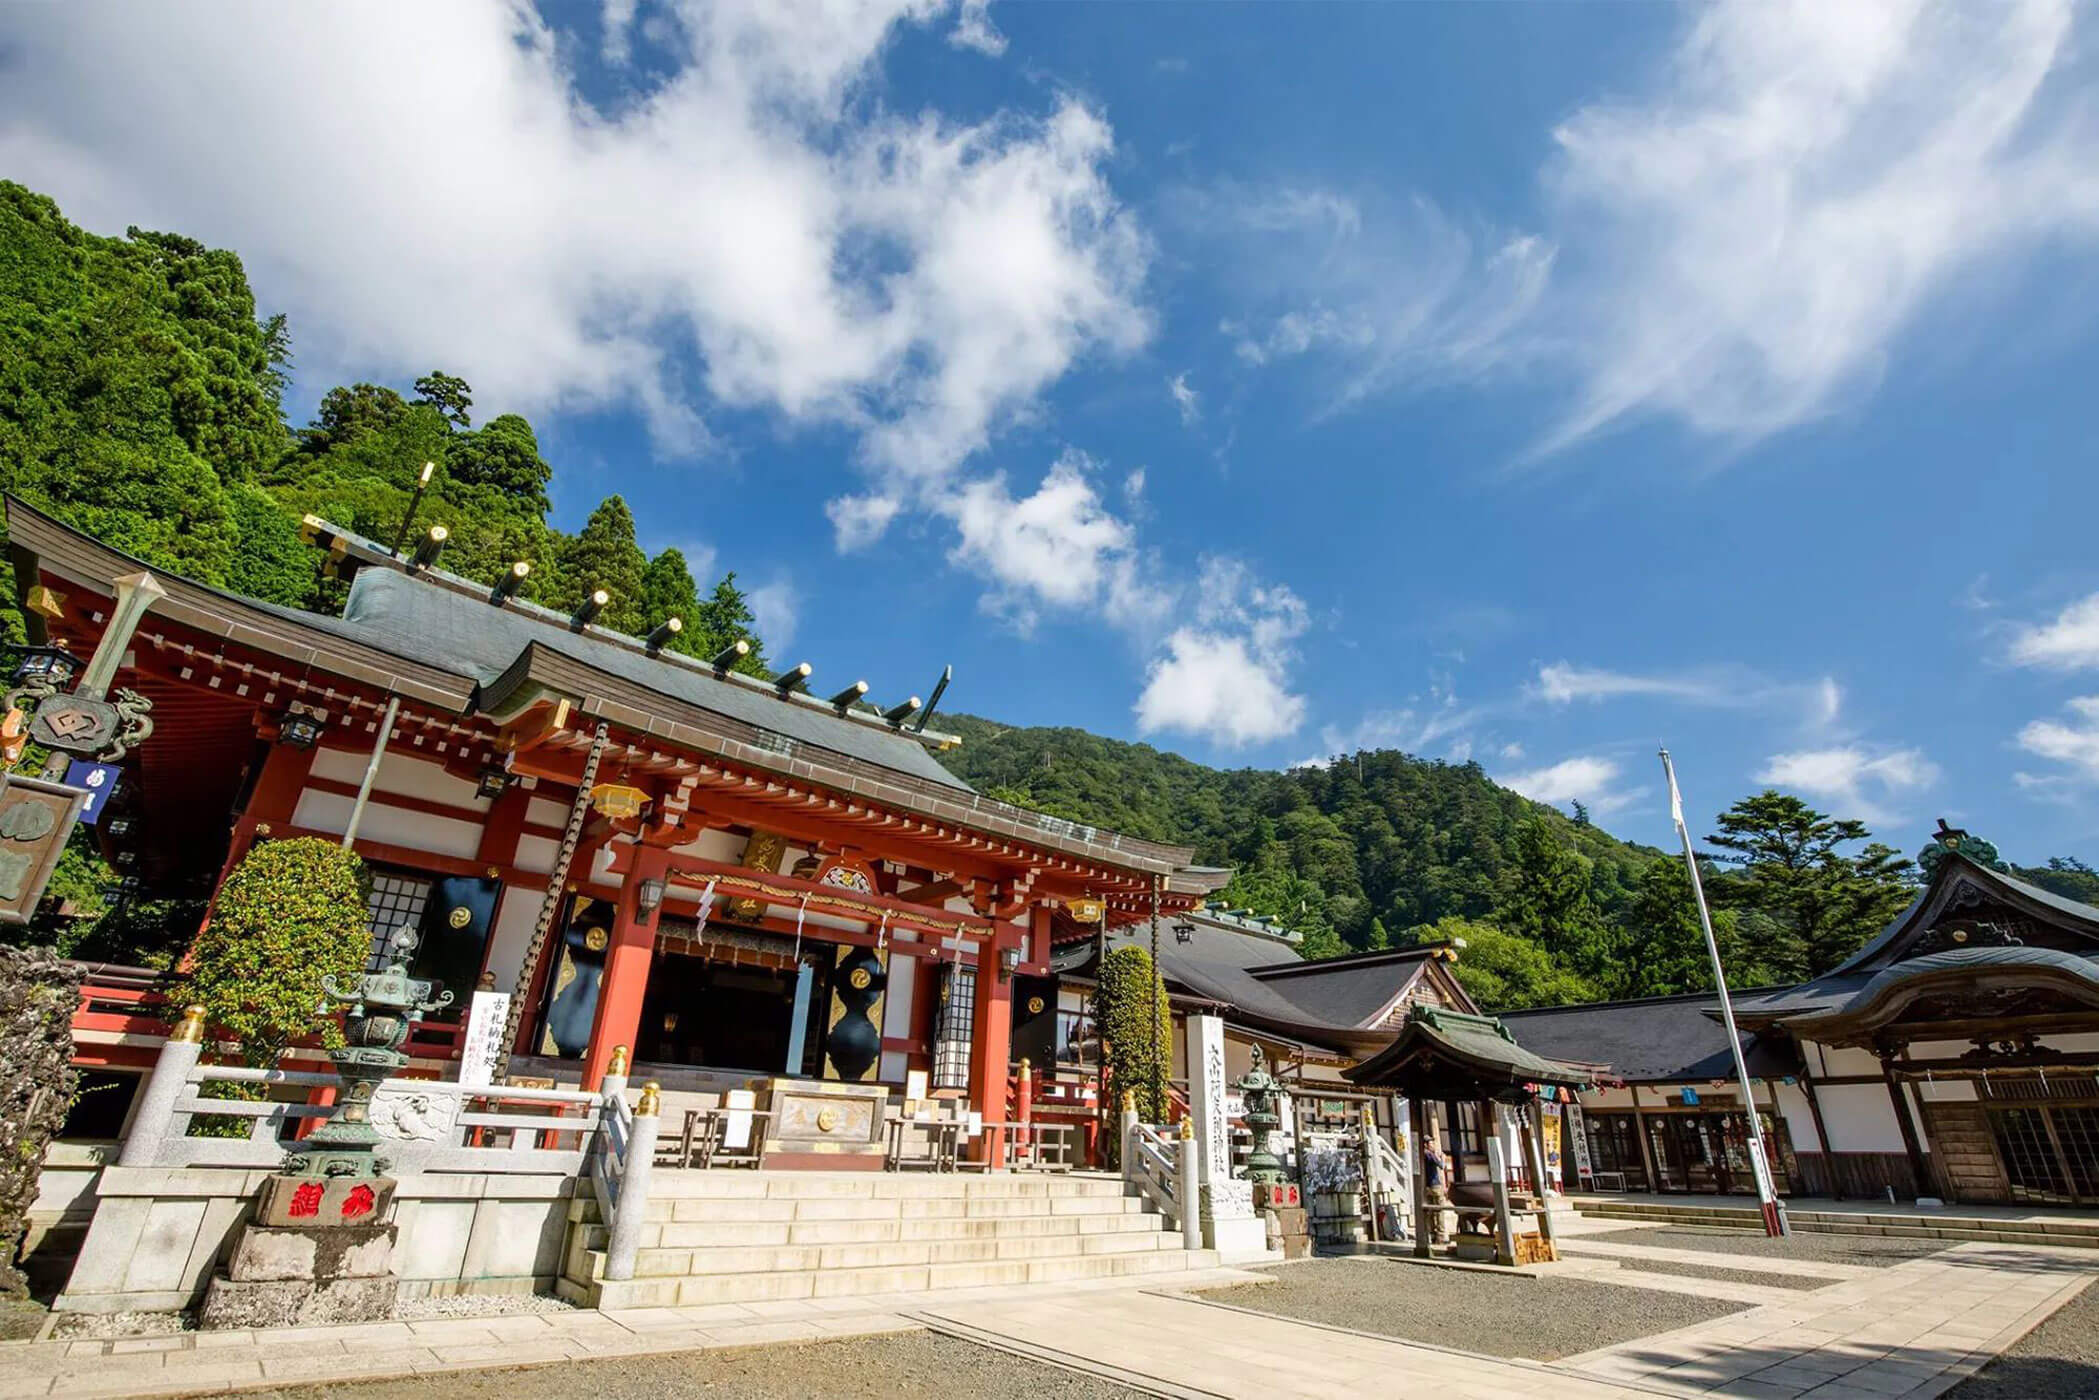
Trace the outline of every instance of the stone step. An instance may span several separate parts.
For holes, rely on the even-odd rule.
[[[1119,1196],[1125,1192],[1119,1176],[1084,1173],[1016,1173],[968,1174],[845,1172],[773,1172],[719,1169],[702,1171],[661,1168],[651,1176],[651,1198],[782,1199],[840,1198],[881,1199],[968,1199],[1005,1197]]]
[[[614,1309],[859,1295],[1114,1277],[1215,1267],[1219,1258],[1215,1251],[1162,1248],[1148,1251],[934,1264],[645,1278],[623,1281],[562,1279],[557,1287],[563,1296],[586,1306]]]
[[[809,1245],[826,1246],[921,1241],[1059,1237],[1157,1232],[1160,1217],[1140,1211],[1090,1215],[1047,1215],[999,1218],[780,1221],[716,1220],[654,1222],[642,1226],[641,1247],[687,1248]]]
[[[862,1221],[946,1219],[1007,1219],[1049,1216],[1111,1216],[1141,1211],[1142,1205],[1135,1197],[1097,1193],[1043,1196],[894,1197],[824,1196],[751,1197],[678,1197],[659,1194],[652,1179],[647,1219],[654,1222],[749,1221]]]
[[[697,1277],[710,1275],[818,1271],[1022,1260],[1148,1252],[1182,1246],[1179,1234],[1153,1233],[1010,1239],[926,1240],[860,1245],[706,1248],[694,1249],[642,1248],[637,1254],[636,1277]],[[592,1249],[590,1276],[602,1279],[604,1257],[600,1249]]]
[[[2099,1249],[2099,1222],[2003,1219],[1959,1215],[1862,1213],[1788,1209],[1789,1222],[1799,1231],[1845,1235],[1945,1240],[1948,1244],[1969,1241],[2009,1244],[2050,1245]],[[1678,1206],[1637,1202],[1583,1202],[1579,1213],[1592,1219],[1762,1231],[1762,1218],[1755,1207]]]

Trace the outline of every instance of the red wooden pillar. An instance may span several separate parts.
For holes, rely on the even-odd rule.
[[[615,1046],[635,1046],[655,938],[656,910],[644,916],[638,906],[640,888],[645,881],[663,879],[668,869],[669,852],[661,847],[637,843],[620,891],[615,919],[604,964],[591,1034],[584,1061],[583,1088],[593,1091],[599,1086]]]
[[[996,925],[993,937],[979,945],[976,975],[976,1005],[972,1033],[970,1102],[989,1120],[1004,1118],[1010,1069],[1012,981],[1000,974],[999,951],[1019,945],[1022,935],[1017,925]],[[1002,1159],[1003,1135],[1002,1129],[987,1128],[982,1141],[983,1160],[994,1164]]]

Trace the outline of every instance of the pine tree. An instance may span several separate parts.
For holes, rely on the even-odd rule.
[[[771,673],[748,600],[736,584],[736,575],[732,570],[720,580],[708,598],[697,606],[697,617],[687,619],[689,632],[694,636],[694,654],[710,656],[740,639],[750,642],[751,649],[735,669],[766,679]]]

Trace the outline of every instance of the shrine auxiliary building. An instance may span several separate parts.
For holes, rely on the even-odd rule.
[[[369,866],[374,936],[408,925],[421,933],[413,974],[518,993],[509,1028],[510,1072],[595,1088],[619,1046],[668,1091],[718,1092],[766,1075],[901,1085],[921,1070],[935,1093],[963,1100],[994,1121],[1006,1116],[1016,984],[1050,976],[1051,946],[1083,935],[1070,906],[1098,903],[1110,928],[1196,907],[1228,874],[1190,867],[1191,852],[1055,819],[983,797],[942,768],[929,751],[955,742],[923,724],[915,704],[876,712],[853,687],[765,682],[677,654],[510,597],[310,520],[309,531],[351,582],[340,619],[273,606],[172,577],[136,632],[117,682],[151,699],[157,730],[131,759],[102,839],[123,868],[160,886],[199,876],[208,889],[259,839],[344,836]],[[100,639],[117,583],[139,563],[11,498],[7,526],[35,637],[85,658]],[[81,1026],[83,1063],[142,1068],[154,1055],[150,1038]],[[426,1066],[457,1056],[458,1026],[430,1023],[411,1045]]]

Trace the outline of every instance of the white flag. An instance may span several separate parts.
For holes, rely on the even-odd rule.
[[[1672,820],[1681,829],[1685,826],[1685,821],[1679,792],[1672,765],[1664,765],[1669,786],[1670,808]]]

